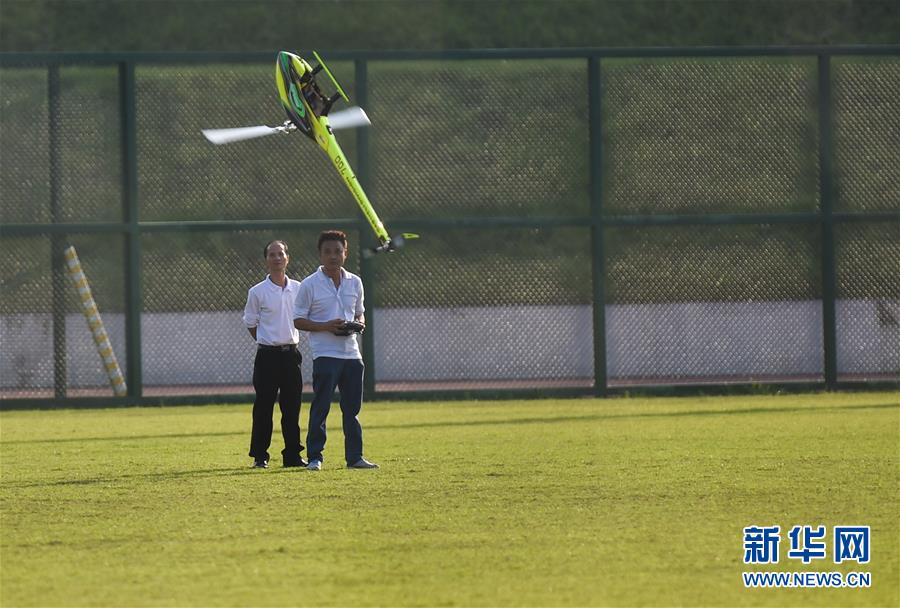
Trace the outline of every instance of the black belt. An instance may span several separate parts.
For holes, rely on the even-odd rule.
[[[286,352],[289,351],[294,351],[298,348],[296,344],[277,345],[269,345],[259,344],[258,347],[259,350],[270,350]]]

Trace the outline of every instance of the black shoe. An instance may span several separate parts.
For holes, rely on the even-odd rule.
[[[255,459],[252,468],[268,469],[268,461],[264,459]]]
[[[308,462],[302,458],[298,460],[294,461],[284,462],[283,466],[286,468],[295,467],[302,467],[304,468],[308,466]]]

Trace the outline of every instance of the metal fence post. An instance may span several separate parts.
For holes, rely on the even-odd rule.
[[[818,62],[819,173],[821,204],[822,287],[824,376],[826,387],[830,389],[836,388],[837,382],[836,307],[836,272],[834,230],[833,201],[832,130],[830,57],[825,54],[819,54]]]
[[[594,395],[603,397],[607,391],[605,323],[605,292],[604,225],[602,211],[602,150],[601,81],[600,58],[592,55],[588,60],[589,144],[590,148],[589,152],[592,268],[594,381]]]
[[[374,260],[360,255],[360,276],[364,285],[366,305],[366,330],[362,335],[362,348],[366,369],[364,380],[364,390],[367,397],[374,397],[376,392],[375,373],[376,374],[374,333],[376,320],[374,310],[374,306],[376,290]],[[369,129],[359,127],[356,131],[357,139],[357,179],[364,190],[370,190]],[[355,69],[355,79],[357,104],[364,109],[368,104],[368,85],[367,62],[363,58],[354,61]],[[358,247],[361,251],[363,247],[373,246],[374,242],[367,228],[365,221],[361,221]]]
[[[125,295],[126,379],[129,398],[140,398],[142,394],[141,313],[141,282],[140,267],[141,251],[138,202],[137,175],[136,104],[134,65],[128,61],[119,63],[119,86],[121,133],[123,221],[126,225],[124,258],[126,283]]]
[[[66,398],[67,386],[66,297],[67,279],[63,254],[65,247],[65,235],[53,233],[50,238],[51,244],[50,265],[51,271],[54,392],[55,399]],[[60,162],[58,128],[60,121],[60,95],[59,66],[51,63],[48,67],[48,142],[50,213],[51,223],[55,225],[62,223],[60,192]]]

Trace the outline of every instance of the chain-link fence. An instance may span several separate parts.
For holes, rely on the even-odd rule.
[[[74,403],[78,397],[119,402],[243,398],[249,395],[254,345],[240,319],[248,288],[265,276],[262,245],[278,237],[290,246],[290,274],[299,279],[317,268],[316,237],[326,227],[347,230],[353,251],[347,267],[364,278],[369,328],[362,338],[369,398],[408,392],[443,395],[489,391],[602,394],[621,387],[802,382],[825,385],[900,381],[900,95],[900,47],[833,49],[740,49],[331,54],[330,68],[372,119],[372,129],[338,133],[338,138],[390,232],[415,231],[423,237],[397,253],[366,258],[356,254],[374,241],[347,189],[316,146],[298,134],[214,147],[204,140],[200,129],[283,122],[272,79],[274,55],[0,55],[0,397],[3,403]],[[128,384],[128,398],[113,398],[104,365],[60,256],[74,244]],[[311,357],[303,337],[303,378],[311,378]]]

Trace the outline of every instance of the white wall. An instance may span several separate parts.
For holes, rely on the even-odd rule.
[[[606,306],[608,378],[670,378],[674,381],[706,376],[805,376],[822,374],[822,316],[820,301],[640,304]],[[593,373],[592,311],[590,306],[523,306],[496,308],[477,307],[438,309],[402,308],[376,310],[372,316],[376,348],[375,371],[378,382],[411,382],[469,380],[536,380],[590,378]],[[145,385],[250,385],[254,346],[241,321],[241,311],[230,312],[145,314],[142,318],[143,377]],[[900,301],[849,300],[837,302],[838,366],[840,374],[900,374]],[[49,314],[0,315],[0,388],[47,388],[53,385],[52,322]],[[107,386],[107,380],[83,316],[73,313],[66,320],[67,368],[70,386]],[[102,316],[121,365],[125,363],[124,318],[120,313]],[[311,378],[311,363],[305,337],[301,340],[304,379]]]

